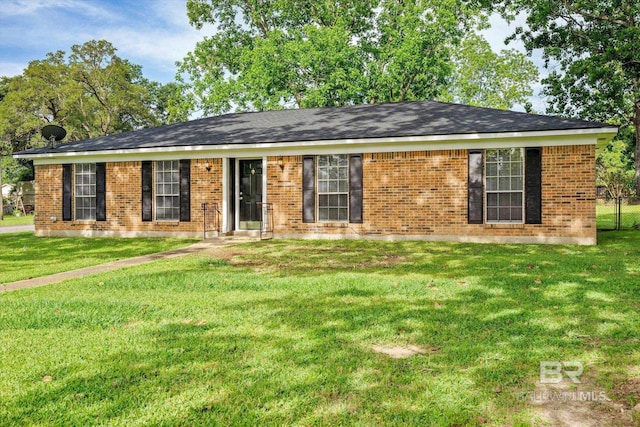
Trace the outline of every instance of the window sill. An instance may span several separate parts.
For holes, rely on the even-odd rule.
[[[317,223],[321,226],[328,228],[347,228],[350,222],[346,221],[331,221],[323,222],[325,221],[320,221]]]
[[[157,225],[162,225],[177,226],[181,223],[180,222],[179,220],[157,220],[153,223]]]
[[[520,229],[524,228],[525,224],[523,223],[486,223],[486,225],[493,229]]]

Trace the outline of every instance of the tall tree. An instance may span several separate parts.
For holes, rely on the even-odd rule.
[[[511,109],[516,104],[524,105],[527,111],[531,110],[531,105],[528,100],[533,94],[532,85],[538,81],[539,75],[537,67],[527,58],[525,54],[512,49],[504,49],[499,53],[494,52],[488,42],[481,36],[473,32],[466,36],[453,55],[453,67],[446,90],[439,98],[444,101],[461,103],[470,105],[503,109]]]
[[[119,57],[116,53],[116,48],[107,41],[101,40],[73,46],[69,56],[62,51],[47,54],[45,59],[31,61],[21,76],[0,78],[0,157],[9,156],[15,151],[46,144],[39,134],[44,124],[55,123],[66,128],[68,141],[90,138],[185,119],[190,111],[189,106],[184,107],[179,86],[175,82],[164,85],[143,78],[141,67]],[[15,169],[13,178],[25,176],[25,165],[20,162],[0,162],[0,185],[2,181],[2,163]]]
[[[546,94],[550,96],[550,111],[567,116],[577,116],[632,127],[634,131],[635,185],[638,196],[640,192],[640,2],[636,0],[557,0],[551,1],[505,0],[498,1],[484,0],[485,5],[498,6],[506,18],[512,18],[518,13],[525,12],[527,27],[518,28],[514,36],[522,39],[529,52],[541,48],[547,65],[552,71],[544,81]]]
[[[143,127],[154,126],[173,119],[166,112],[166,104],[179,95],[170,83],[167,89],[155,82],[150,82],[142,76],[141,67],[119,57],[115,48],[107,41],[101,40],[73,46],[69,55],[62,51],[47,54],[45,59],[31,61],[21,76],[3,78],[1,86],[5,94],[0,103],[0,137],[4,144],[10,145],[10,152],[45,143],[39,136],[40,128],[49,123],[55,123],[67,129],[67,140],[71,141],[121,132]]]
[[[132,64],[116,55],[116,49],[107,41],[101,40],[73,46],[68,65],[71,88],[70,94],[73,100],[73,108],[67,108],[69,123],[81,127],[85,137],[89,138],[157,124],[158,120],[152,115],[144,101],[147,89],[142,83],[143,79],[140,66]]]
[[[193,110],[193,106],[182,95],[183,90],[185,90],[184,86],[176,82],[170,82],[164,85],[158,82],[142,79],[140,83],[147,88],[147,95],[143,98],[145,104],[155,118],[163,124],[182,122],[187,121]]]
[[[219,30],[216,34],[201,41],[180,65],[178,78],[189,86],[191,103],[200,107],[204,114],[216,114],[234,110],[259,110],[294,107],[337,106],[348,104],[426,99],[438,96],[446,85],[451,71],[451,52],[465,33],[481,21],[477,9],[471,8],[462,0],[318,0],[313,2],[300,0],[187,0],[187,9],[191,23],[198,28],[207,23],[215,25]]]

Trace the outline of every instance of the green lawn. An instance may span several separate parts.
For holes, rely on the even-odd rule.
[[[30,214],[28,215],[15,216],[11,215],[4,215],[2,221],[0,221],[0,227],[5,226],[25,225],[29,225],[33,224],[34,220],[34,215]]]
[[[194,242],[194,240],[149,238],[141,239],[113,238],[74,238],[52,237],[37,237],[30,233],[0,234],[0,284],[35,277],[61,272],[122,259],[178,248]]]
[[[535,389],[540,361],[581,361],[585,367],[582,388],[604,390],[611,399],[631,408],[640,399],[628,385],[640,384],[640,232],[601,233],[598,246],[491,245],[443,243],[346,241],[265,241],[227,248],[222,252],[161,261],[55,285],[0,295],[0,425],[185,425],[528,425],[537,424],[532,405],[521,397]],[[411,346],[422,348],[426,353],[396,360],[374,351],[374,346]]]
[[[615,208],[613,203],[606,204],[596,204],[597,224],[598,229],[613,229],[616,223],[615,212]],[[621,207],[621,224],[623,229],[640,229],[640,204],[633,205],[623,204]]]

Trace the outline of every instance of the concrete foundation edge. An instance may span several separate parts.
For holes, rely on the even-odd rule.
[[[569,237],[547,236],[467,236],[445,235],[384,235],[362,234],[297,234],[275,233],[273,238],[286,239],[330,239],[334,240],[343,239],[360,239],[386,241],[432,241],[449,242],[472,243],[516,244],[550,244],[589,245],[597,245],[597,237]]]
[[[136,231],[119,231],[75,230],[40,230],[36,229],[35,235],[41,237],[111,237],[134,238],[154,237],[163,238],[178,238],[203,239],[203,232],[174,232]],[[217,237],[217,233],[207,233],[206,238]]]
[[[597,237],[570,237],[548,236],[467,236],[445,235],[386,235],[364,234],[323,234],[309,233],[305,234],[287,233],[274,233],[273,237],[279,239],[323,239],[328,240],[351,239],[360,239],[386,241],[436,241],[449,242],[509,244],[560,244],[583,245],[597,245]],[[203,232],[178,232],[130,231],[124,232],[120,231],[74,230],[36,230],[35,235],[44,237],[49,236],[74,237],[124,237],[128,238],[153,237],[184,238],[203,239]],[[207,238],[213,238],[218,237],[218,232],[207,233]]]

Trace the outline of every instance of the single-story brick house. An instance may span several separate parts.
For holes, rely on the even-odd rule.
[[[595,201],[595,149],[606,144],[618,130],[605,124],[437,102],[408,102],[404,103],[230,114],[20,152],[15,156],[34,160],[36,183],[36,231],[37,235],[90,236],[188,236],[248,234],[268,227],[275,237],[412,239],[493,242],[596,244]]]

